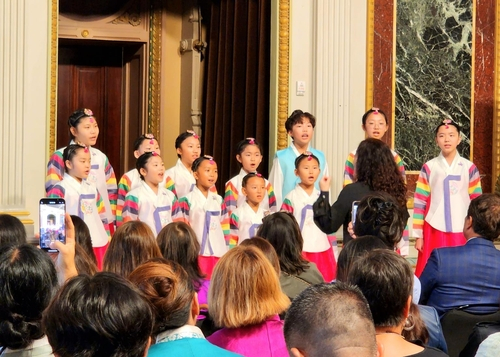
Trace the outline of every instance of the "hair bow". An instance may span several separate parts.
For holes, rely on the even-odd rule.
[[[248,140],[249,144],[254,145],[255,143],[255,138],[252,138],[250,137],[245,139]]]
[[[211,164],[213,165],[215,163],[212,156],[206,155],[202,156],[206,159],[208,159],[210,163]]]
[[[443,119],[443,124],[445,124],[445,128],[447,129],[449,128],[449,124],[451,124],[451,120],[449,119],[445,119],[444,121]]]
[[[199,139],[199,135],[198,135],[192,130],[187,130],[188,133],[192,135],[195,139]]]
[[[379,108],[375,107],[372,107],[371,109],[373,112],[373,114],[379,114]]]

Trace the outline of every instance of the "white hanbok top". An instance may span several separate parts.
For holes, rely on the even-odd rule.
[[[261,207],[259,207],[256,213],[245,200],[242,205],[241,205],[232,212],[230,219],[230,228],[231,234],[230,243],[230,247],[238,245],[244,240],[255,236],[258,229],[262,224],[262,220],[265,215],[265,210]]]

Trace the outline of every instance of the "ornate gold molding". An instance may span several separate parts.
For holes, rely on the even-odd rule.
[[[50,77],[49,102],[48,135],[48,142],[47,149],[48,147],[47,158],[56,150],[56,120],[57,98],[57,75],[58,53],[58,0],[51,0],[51,10],[50,27],[51,31],[50,40],[51,45],[50,54]]]
[[[495,68],[493,108],[493,147],[492,158],[493,156],[492,171],[493,183],[496,183],[494,190],[500,193],[500,182],[498,178],[500,174],[500,55],[499,51],[500,47],[500,6],[497,1],[495,12],[495,49],[496,47],[495,56],[495,63],[494,68]]]
[[[160,86],[161,82],[161,37],[162,15],[162,2],[157,0],[151,0],[150,19],[150,29],[149,34],[150,38],[149,45],[149,76],[148,111],[148,131],[152,133],[157,137],[160,137],[160,116],[161,90]]]
[[[289,63],[290,22],[290,0],[280,0],[279,5],[279,17],[278,64],[278,111],[277,134],[277,148],[278,150],[286,148],[288,145],[288,137],[285,127],[285,123],[288,116],[289,92]]]

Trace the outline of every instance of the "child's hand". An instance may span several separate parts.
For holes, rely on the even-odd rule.
[[[78,275],[75,264],[75,247],[76,243],[75,238],[75,232],[74,225],[68,212],[65,216],[66,232],[66,244],[56,240],[50,243],[50,248],[59,250],[56,261],[55,261],[58,274],[59,281],[61,285],[67,280],[72,277]]]
[[[325,177],[321,178],[320,183],[319,181],[320,190],[324,192],[328,192],[330,189],[331,178],[328,176],[323,176]]]
[[[423,253],[423,238],[416,238],[415,243],[415,249],[420,252]]]

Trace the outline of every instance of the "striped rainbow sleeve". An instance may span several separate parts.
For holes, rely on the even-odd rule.
[[[190,204],[187,198],[186,197],[182,197],[182,198],[178,200],[176,212],[175,215],[173,212],[172,217],[173,221],[181,221],[186,223],[189,224],[189,220]]]
[[[228,212],[232,212],[237,208],[238,192],[237,188],[230,182],[228,182],[225,187],[224,202],[228,211]]]
[[[46,193],[50,193],[49,192],[55,184],[62,180],[64,173],[64,164],[61,152],[57,151],[50,157],[47,167],[47,171],[45,183],[45,187]]]
[[[266,189],[267,189],[268,198],[269,202],[269,208],[270,212],[277,212],[277,205],[276,198],[274,193],[274,189],[271,183],[269,181]]]
[[[61,185],[57,184],[52,187],[52,188],[48,193],[47,197],[52,198],[64,198],[65,196],[65,189]]]
[[[177,196],[177,193],[176,193],[174,180],[169,176],[167,176],[166,179],[165,184],[165,188],[166,188],[172,192]]]
[[[226,243],[227,244],[229,244],[230,238],[230,227],[228,211],[224,202],[222,202],[221,207],[221,226],[225,237]]]
[[[177,196],[174,195],[174,197],[171,204],[171,214],[172,220],[180,214],[180,208],[179,199],[178,201]]]
[[[294,209],[293,204],[290,200],[289,198],[285,198],[281,207],[281,211],[282,210],[289,212],[293,214],[294,213]]]
[[[419,175],[414,196],[414,203],[413,226],[413,233],[416,238],[423,238],[423,231],[424,217],[429,198],[431,193],[429,183],[430,170],[426,164],[424,164]]]
[[[118,191],[115,173],[112,167],[109,162],[108,158],[106,156],[105,161],[105,171],[108,196],[110,202],[112,213],[112,215],[116,217],[116,210]],[[112,224],[114,222],[108,222]]]
[[[110,229],[109,227],[109,223],[106,215],[104,202],[98,190],[96,188],[96,196],[97,194],[96,204],[97,210],[106,232],[108,239],[108,241],[111,237]]]
[[[479,172],[477,168],[473,163],[469,169],[469,185],[468,192],[471,200],[477,197],[482,194],[482,190]]]
[[[125,173],[120,180],[118,186],[118,194],[116,210],[116,221],[117,227],[121,225],[122,221],[122,212],[125,200],[125,198],[127,194],[130,190],[132,184],[130,179]]]
[[[344,174],[344,178],[343,185],[344,187],[349,184],[353,182],[354,174],[354,155],[351,151],[348,156],[345,163]]]
[[[232,213],[229,220],[230,227],[230,231],[229,246],[230,249],[236,246],[237,246],[239,238],[238,234],[239,230],[239,218],[236,214]]]
[[[122,213],[122,223],[130,221],[134,221],[138,220],[139,202],[139,198],[135,196],[130,194],[127,194],[125,200]]]
[[[399,154],[395,153],[394,158],[397,165],[406,183],[406,179],[404,163],[402,159]]]

